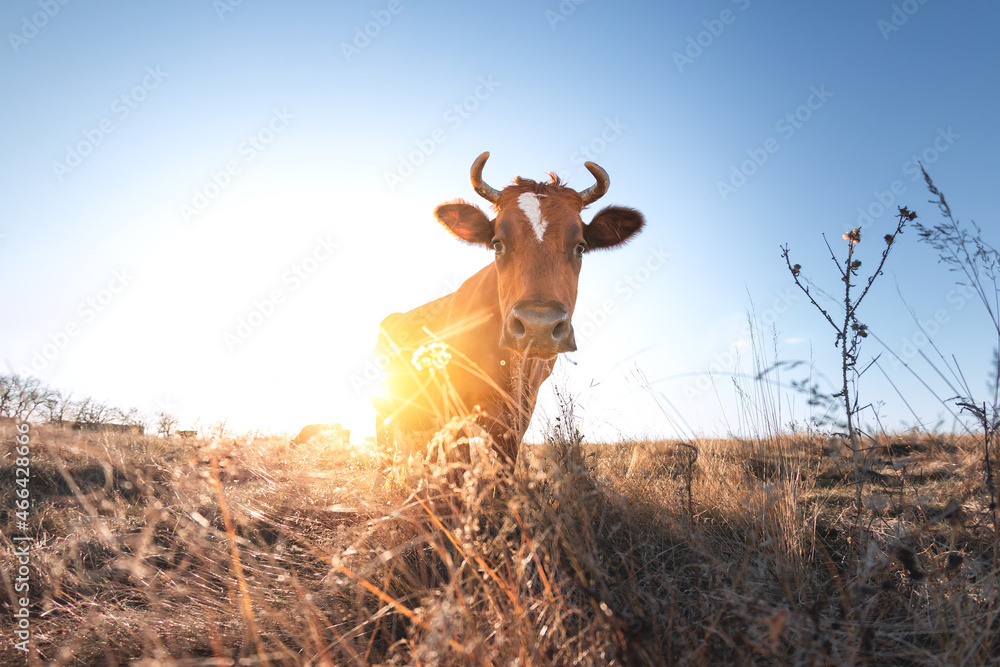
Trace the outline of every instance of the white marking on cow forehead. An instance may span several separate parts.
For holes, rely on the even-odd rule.
[[[538,241],[541,242],[548,223],[543,219],[539,199],[537,195],[533,193],[525,192],[520,195],[518,199],[519,206],[524,213],[530,223]]]

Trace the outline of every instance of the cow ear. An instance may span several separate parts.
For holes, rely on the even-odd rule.
[[[644,216],[638,211],[629,207],[617,206],[608,206],[596,214],[590,223],[584,226],[584,239],[590,249],[611,248],[623,244],[640,231],[644,224]]]
[[[435,217],[458,238],[469,243],[489,247],[494,235],[494,225],[479,208],[466,202],[459,200],[438,206],[435,210]]]

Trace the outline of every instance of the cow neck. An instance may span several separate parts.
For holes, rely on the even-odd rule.
[[[533,411],[538,387],[551,372],[553,361],[525,359],[510,350],[498,348],[503,318],[499,304],[498,280],[495,265],[491,263],[464,282],[454,294],[450,325],[456,325],[459,318],[477,322],[469,328],[459,327],[464,332],[463,337],[482,343],[478,358],[489,358],[488,364],[479,366],[489,374],[498,385],[506,388],[511,403],[510,407],[517,418],[516,431],[522,436]]]
[[[452,329],[461,324],[460,319],[472,323],[468,329],[458,326],[458,330],[464,331],[461,337],[476,341],[483,341],[486,350],[497,350],[492,356],[496,357],[495,362],[499,364],[500,356],[497,347],[500,337],[502,318],[499,305],[499,292],[495,265],[490,264],[465,281],[453,295],[449,325]]]

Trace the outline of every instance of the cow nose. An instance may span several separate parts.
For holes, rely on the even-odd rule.
[[[561,352],[572,351],[576,349],[574,333],[567,311],[562,305],[542,302],[518,302],[512,308],[507,319],[504,333],[505,345],[529,357],[550,358]]]

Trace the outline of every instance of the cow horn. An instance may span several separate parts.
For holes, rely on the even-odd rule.
[[[476,158],[472,166],[470,173],[472,185],[477,193],[485,199],[494,204],[498,202],[501,192],[486,184],[482,179],[482,173],[485,163],[491,154],[487,151]]]
[[[610,184],[610,179],[606,171],[602,167],[591,161],[585,163],[586,168],[592,173],[598,183],[579,193],[583,199],[584,206],[588,205],[601,198],[608,191]]]

